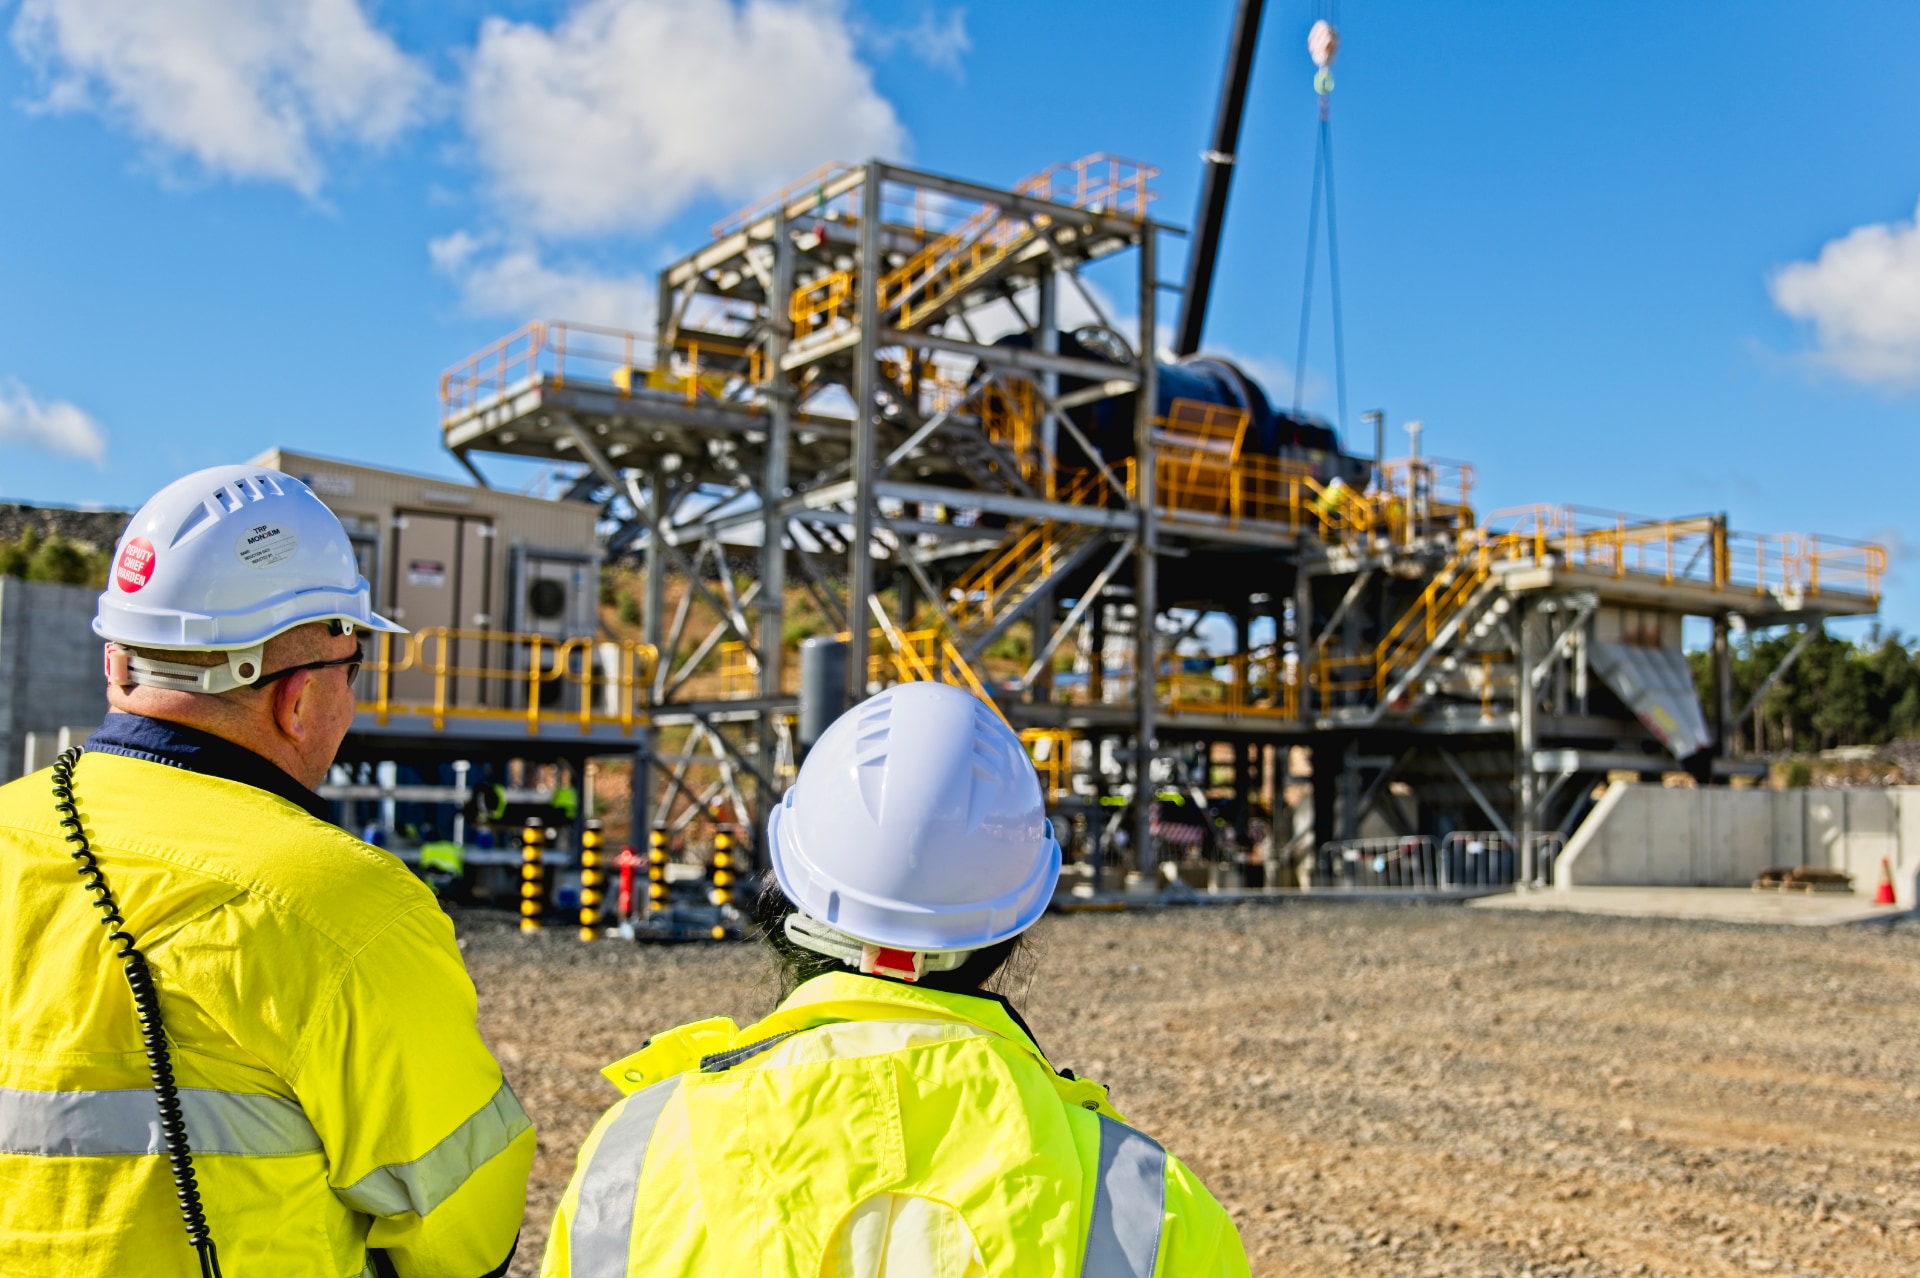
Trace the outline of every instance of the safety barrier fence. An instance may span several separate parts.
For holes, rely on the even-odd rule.
[[[546,727],[576,726],[583,731],[612,724],[628,730],[647,723],[647,699],[657,652],[649,645],[632,641],[558,640],[532,633],[432,627],[404,635],[376,634],[356,690],[358,708],[384,726],[394,716],[429,716],[436,731],[452,720],[520,721],[531,735]]]
[[[1453,891],[1515,886],[1525,869],[1520,837],[1496,832],[1454,832],[1437,841],[1430,836],[1389,836],[1324,842],[1318,850],[1313,876],[1314,887],[1347,890]],[[1532,835],[1537,882],[1550,882],[1553,862],[1565,844],[1565,836],[1552,832]]]
[[[690,404],[702,399],[723,400],[743,385],[761,385],[769,373],[761,348],[709,337],[681,340],[666,348],[648,336],[616,328],[563,321],[533,321],[444,372],[440,387],[443,423],[451,422],[538,381],[561,388],[571,382],[610,387],[624,397],[644,390],[680,395]]]

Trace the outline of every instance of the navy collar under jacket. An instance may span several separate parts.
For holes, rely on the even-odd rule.
[[[296,804],[321,821],[331,823],[331,805],[271,761],[246,748],[200,729],[132,713],[110,712],[101,727],[86,741],[84,749],[131,757],[252,786]]]

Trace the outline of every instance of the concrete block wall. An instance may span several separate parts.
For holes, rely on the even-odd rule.
[[[107,714],[102,643],[90,630],[99,591],[91,587],[0,578],[0,781],[21,776],[27,733],[97,726]]]
[[[1796,790],[1671,789],[1649,784],[1615,784],[1586,819],[1555,862],[1554,886],[1694,886],[1747,887],[1766,868],[1799,865],[1840,869],[1853,875],[1855,892],[1871,896],[1877,887],[1881,858],[1888,860],[1900,904],[1914,907],[1920,873],[1920,787]]]

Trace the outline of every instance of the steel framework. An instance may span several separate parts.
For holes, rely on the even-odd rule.
[[[1272,813],[1296,746],[1311,754],[1312,821],[1271,835],[1267,865],[1292,857],[1303,877],[1341,883],[1364,833],[1412,838],[1485,830],[1512,842],[1522,882],[1542,876],[1533,854],[1576,823],[1607,773],[1691,770],[1705,782],[1743,769],[1722,750],[1732,712],[1723,695],[1708,726],[1682,723],[1693,694],[1672,687],[1682,615],[1713,618],[1722,674],[1728,625],[1763,626],[1875,611],[1885,555],[1878,547],[1732,533],[1724,517],[1651,521],[1544,506],[1480,517],[1470,468],[1429,458],[1371,459],[1365,488],[1250,446],[1244,411],[1161,396],[1155,355],[1162,243],[1183,233],[1151,218],[1153,168],[1095,155],[1001,189],[881,162],[828,166],[713,228],[711,243],[661,271],[654,337],[559,321],[532,323],[444,374],[444,443],[477,478],[486,453],[542,459],[570,468],[569,496],[604,508],[610,553],[645,556],[642,638],[656,653],[636,757],[636,828],[713,821],[754,831],[793,774],[796,680],[787,608],[802,596],[848,640],[856,695],[894,680],[941,678],[984,696],[1030,741],[1060,819],[1093,871],[1151,872],[1160,849],[1253,845],[1262,784]],[[1206,617],[1233,632],[1233,652],[1210,659],[1182,649]],[[1130,413],[1130,430],[1090,439],[1083,408]],[[1209,809],[1183,827],[1168,803]]]

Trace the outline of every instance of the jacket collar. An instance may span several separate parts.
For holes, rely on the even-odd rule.
[[[766,1019],[740,1032],[740,1042],[751,1042],[782,1032],[810,1028],[827,1023],[855,1020],[940,1020],[970,1024],[1020,1045],[1053,1071],[1030,1031],[1002,997],[987,994],[969,995],[945,992],[851,972],[834,972],[812,978],[801,985]]]
[[[297,805],[317,819],[331,822],[331,805],[271,761],[226,739],[185,725],[132,713],[110,712],[100,728],[85,742],[85,750],[126,756],[258,788]]]

